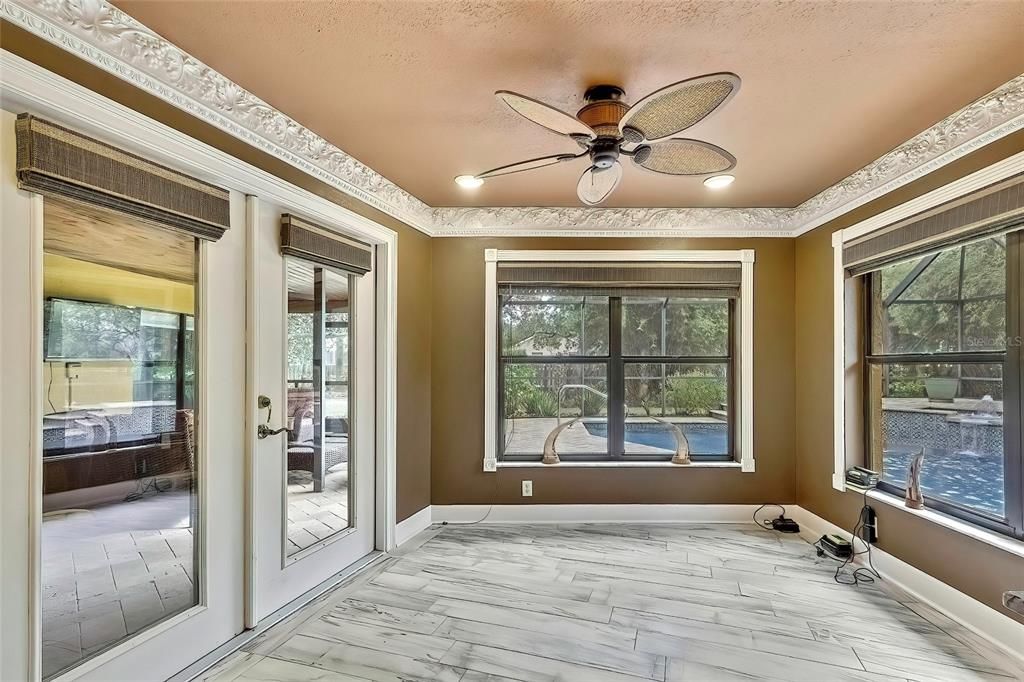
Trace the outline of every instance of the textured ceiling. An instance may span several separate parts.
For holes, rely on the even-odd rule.
[[[603,82],[623,85],[631,102],[668,83],[713,71],[733,71],[744,80],[738,95],[722,110],[684,133],[724,147],[738,158],[735,184],[723,192],[708,192],[697,178],[664,178],[627,165],[622,184],[604,206],[639,207],[733,206],[795,206],[1024,70],[1024,1],[880,2],[843,0],[804,2],[745,2],[551,1],[215,2],[114,0],[118,7],[432,206],[578,206],[574,185],[585,167],[584,160],[490,181],[471,193],[454,186],[452,177],[544,154],[576,151],[576,145],[517,116],[492,96],[495,89],[513,89],[575,114],[587,86]]]

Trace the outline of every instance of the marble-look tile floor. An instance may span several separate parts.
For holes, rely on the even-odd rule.
[[[852,587],[833,583],[834,563],[816,558],[813,548],[797,536],[785,536],[750,525],[488,525],[435,527],[262,635],[208,672],[202,679],[225,681],[275,680],[434,680],[470,682],[597,682],[761,680],[809,681],[974,680],[1005,682],[1024,677],[1024,670],[961,626],[886,584]]]

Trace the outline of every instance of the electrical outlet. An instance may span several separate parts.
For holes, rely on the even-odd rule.
[[[527,497],[532,497],[533,493],[533,485],[532,480],[522,480],[522,496]]]

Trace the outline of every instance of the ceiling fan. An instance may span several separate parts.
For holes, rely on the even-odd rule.
[[[621,87],[609,85],[592,86],[584,93],[585,105],[573,116],[535,99],[506,90],[499,90],[494,94],[518,114],[539,125],[573,139],[584,150],[575,154],[554,154],[502,166],[473,175],[459,175],[455,183],[467,188],[478,187],[487,179],[571,161],[587,156],[590,163],[577,184],[577,195],[585,205],[601,204],[615,190],[622,178],[621,156],[630,157],[638,167],[657,173],[685,176],[722,174],[736,166],[736,158],[720,147],[700,140],[672,137],[702,120],[728,102],[738,90],[741,78],[731,73],[715,73],[680,81],[653,92],[630,106],[624,101],[625,93]]]

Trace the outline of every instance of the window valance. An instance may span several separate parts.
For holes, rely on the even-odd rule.
[[[889,263],[938,251],[962,243],[996,235],[1019,227],[1024,220],[1024,173],[996,183],[958,199],[943,204],[845,243],[842,254],[843,266],[854,275],[877,269]]]
[[[281,250],[283,254],[297,257],[358,275],[362,275],[372,270],[373,258],[373,249],[370,245],[345,237],[325,228],[290,214],[282,215],[281,239]]]
[[[128,215],[173,228],[202,239],[218,240],[229,227],[229,195],[228,191],[86,136],[64,127],[27,114],[20,114],[16,122],[17,154],[17,173],[20,187],[41,194],[58,196],[119,211]]]
[[[501,262],[497,268],[497,283],[501,292],[526,295],[543,293],[546,289],[573,290],[589,296],[639,296],[738,297],[741,277],[740,263],[637,263]]]

